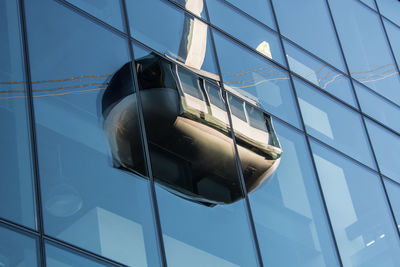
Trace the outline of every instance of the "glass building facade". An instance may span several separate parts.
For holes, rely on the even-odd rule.
[[[396,0],[317,0],[301,1],[279,0],[36,0],[2,0],[0,8],[0,266],[169,266],[173,267],[296,266],[312,267],[329,266],[400,267],[400,2]],[[150,59],[167,63],[185,89],[186,103],[201,111],[197,115],[204,120],[209,113],[225,122],[223,129],[209,134],[220,138],[218,142],[204,144],[207,150],[197,151],[196,140],[182,139],[169,146],[185,149],[185,157],[172,153],[166,158],[159,142],[163,137],[162,128],[153,127],[148,114],[157,109],[163,112],[166,108],[149,96],[146,85],[157,80],[171,84],[164,72],[156,68],[144,71]],[[256,189],[249,185],[249,177],[256,171],[247,160],[240,132],[249,127],[265,132],[266,122],[274,129],[283,151],[276,171]],[[128,152],[121,151],[109,129],[116,126],[113,120],[126,118],[107,109],[106,93],[111,100],[116,95],[107,91],[116,72],[127,64],[131,66],[123,82],[131,85],[135,116],[130,122],[137,131],[126,135],[136,139],[134,145],[120,143]],[[207,171],[192,162],[201,162],[228,176],[229,185],[215,182]],[[203,174],[195,186],[184,182]],[[123,154],[132,162],[129,166],[118,161]],[[220,197],[211,204],[202,201],[216,196]],[[123,134],[126,129],[122,126],[114,131]]]

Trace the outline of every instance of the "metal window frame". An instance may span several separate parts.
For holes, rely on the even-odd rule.
[[[222,77],[214,40],[213,31],[217,31],[228,37],[233,42],[262,57],[266,60],[288,71],[288,73],[301,123],[303,130],[302,130],[258,107],[263,112],[300,133],[304,134],[311,159],[325,213],[339,263],[343,265],[325,199],[322,190],[320,179],[318,175],[310,144],[311,139],[337,152],[353,162],[370,170],[379,175],[395,228],[399,238],[400,233],[389,197],[383,179],[388,179],[400,186],[400,183],[381,173],[365,120],[369,119],[385,129],[400,137],[399,133],[366,114],[362,110],[353,84],[360,83],[352,78],[343,49],[328,0],[325,0],[344,61],[347,73],[343,72],[282,35],[280,31],[272,0],[269,0],[272,10],[273,18],[276,25],[276,31],[225,0],[221,0],[238,12],[244,15],[252,21],[277,34],[283,53],[285,54],[283,40],[287,41],[304,51],[313,57],[349,78],[357,105],[356,109],[340,99],[323,90],[290,70],[286,56],[284,55],[286,67],[277,62],[266,57],[248,45],[210,23],[206,0],[204,3],[207,20],[197,16],[184,9],[180,4],[167,0],[161,0],[168,2],[189,15],[207,24],[211,33],[211,42],[213,51],[215,55],[218,73],[222,82]],[[301,114],[292,76],[297,77],[342,104],[361,115],[363,125],[377,170],[371,168],[347,155],[333,147],[328,145],[308,134]],[[115,261],[56,238],[46,235],[44,231],[41,192],[37,141],[30,64],[28,38],[24,0],[18,0],[19,18],[23,55],[23,64],[25,77],[29,126],[34,188],[35,188],[37,231],[30,228],[0,217],[0,225],[31,236],[36,236],[38,241],[38,257],[41,266],[46,267],[45,241],[62,246],[95,260],[103,262],[113,266],[125,266]],[[150,183],[150,191],[153,216],[156,224],[157,241],[161,264],[167,267],[165,248],[163,243],[162,232],[153,175],[152,175],[144,122],[141,108],[140,92],[138,93],[138,101],[142,144]],[[128,43],[131,60],[134,61],[133,41],[163,57],[164,56],[137,40],[131,35],[127,9],[125,0],[120,0],[122,7],[122,16],[126,32],[121,31],[65,0],[53,0],[59,3],[92,21],[125,38]],[[237,169],[245,196],[245,204],[259,265],[264,266],[249,199],[244,185],[244,181],[234,135],[231,131],[234,142]],[[394,61],[398,71],[400,71],[399,65],[395,57],[384,23],[383,18],[392,23],[392,21],[381,14],[377,4],[374,0],[377,9],[375,10],[359,0],[359,2],[378,14]],[[400,106],[366,86],[369,90],[398,107]],[[138,86],[136,70],[131,73],[136,87]],[[232,126],[230,111],[228,115],[230,124]],[[225,101],[229,112],[229,106],[225,95]],[[226,96],[226,90],[222,88],[224,93]]]

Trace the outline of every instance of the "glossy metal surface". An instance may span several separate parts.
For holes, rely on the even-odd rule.
[[[243,195],[236,169],[229,123],[224,101],[218,81],[205,79],[206,72],[190,71],[179,64],[154,55],[150,55],[137,61],[136,65],[140,87],[146,131],[149,143],[153,172],[157,182],[173,193],[190,200],[208,205],[231,203],[242,198]],[[135,172],[142,158],[135,155],[139,141],[139,131],[137,127],[137,108],[135,92],[130,78],[133,64],[129,62],[115,73],[103,97],[102,103],[105,129],[107,133],[113,156],[113,160],[116,167]],[[257,110],[260,116],[258,120],[249,118],[249,110],[243,103],[240,111],[236,108],[232,115],[233,125],[248,191],[252,191],[266,179],[278,165],[282,150],[273,129],[270,117]],[[236,100],[245,103],[245,99],[235,96]]]

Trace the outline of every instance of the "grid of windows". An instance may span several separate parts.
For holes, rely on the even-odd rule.
[[[311,1],[265,0],[238,1],[234,0],[41,0],[35,1],[11,0],[0,2],[0,112],[1,133],[0,168],[0,266],[316,266],[397,266],[400,261],[400,202],[400,104],[399,45],[400,41],[399,2],[379,0],[315,0]],[[244,198],[234,203],[210,207],[189,201],[172,194],[157,182],[157,154],[152,152],[143,111],[147,109],[138,92],[138,146],[130,148],[137,154],[141,168],[134,174],[114,168],[100,109],[101,97],[115,71],[128,62],[142,59],[151,55],[183,63],[187,68],[207,73],[221,81],[222,96],[231,101],[229,119],[235,132],[234,116],[267,114],[271,116],[283,150],[280,166],[269,180],[251,194],[247,194],[240,162],[240,151],[232,149]],[[232,90],[252,101],[242,113],[233,103]],[[171,175],[185,173],[180,162],[186,160],[177,157],[170,160],[168,169]],[[212,100],[220,98],[220,90],[215,87]],[[194,85],[188,95],[200,97]],[[137,74],[134,70],[130,78],[137,87]],[[220,110],[230,107],[219,100]],[[187,82],[182,68],[182,82]]]

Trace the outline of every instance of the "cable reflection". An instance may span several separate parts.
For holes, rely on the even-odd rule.
[[[278,72],[267,74],[258,74],[258,72],[274,68],[281,70],[276,66],[271,65],[254,69],[238,73],[224,74],[223,76],[227,80],[223,83],[230,86],[231,89],[238,89],[247,88],[260,85],[269,81],[280,80],[286,80],[290,78],[286,77],[267,79],[262,78],[288,74],[285,72]],[[381,70],[394,65],[392,62],[369,70],[349,73],[352,75],[357,74],[363,74],[370,73],[369,75],[359,76],[353,76],[353,78],[363,83],[369,83],[379,81],[393,76],[399,73],[395,68],[391,68],[379,73],[374,74],[373,72]],[[59,79],[51,79],[47,80],[33,81],[32,85],[40,84],[76,81],[95,78],[107,78],[112,76],[112,74],[100,74],[98,75],[81,75]],[[318,79],[316,85],[319,85],[323,89],[325,89],[339,78],[345,75],[334,70],[330,70],[322,77]],[[89,83],[44,89],[33,89],[32,92],[41,92],[88,87],[96,85],[102,85],[107,86],[107,82],[99,83]],[[71,94],[76,94],[93,91],[94,88],[87,90],[76,90],[68,92],[54,94],[40,95],[35,95],[32,97],[55,96],[59,96]],[[301,75],[304,78],[314,75],[322,74],[323,70],[329,66],[324,63],[317,71]],[[0,90],[0,94],[26,93],[26,89],[7,89],[5,90]],[[25,84],[25,81],[13,81],[9,82],[0,82],[0,85],[12,85]],[[246,79],[236,80],[237,81],[231,80],[235,77],[240,77],[248,75],[253,75],[257,72],[258,76]],[[1,100],[25,98],[26,94],[21,96],[16,96],[0,97]],[[239,86],[232,86],[230,85],[245,84],[248,83],[247,85]],[[102,90],[106,87],[97,88],[95,90]],[[257,81],[257,80],[262,79],[264,80]]]

